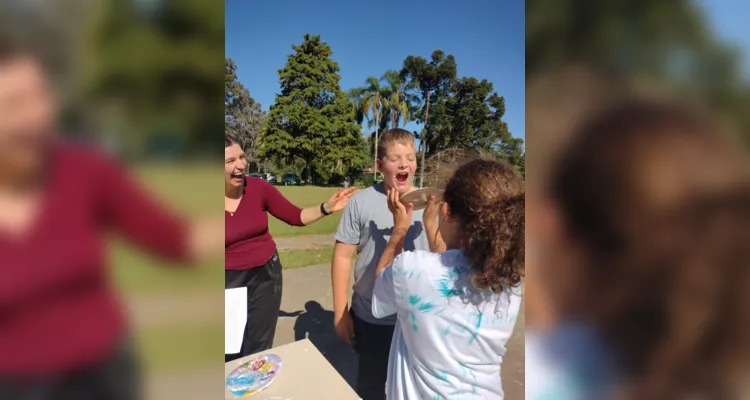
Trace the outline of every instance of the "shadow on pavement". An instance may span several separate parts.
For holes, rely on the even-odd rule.
[[[295,341],[301,340],[306,338],[311,341],[353,389],[357,374],[357,356],[351,345],[344,342],[338,337],[333,324],[333,311],[324,309],[321,304],[316,301],[308,301],[305,305],[305,310],[292,312],[280,311],[278,317],[297,317],[294,325]]]

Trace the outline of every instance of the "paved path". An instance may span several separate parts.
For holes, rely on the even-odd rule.
[[[357,368],[356,355],[349,346],[340,340],[333,329],[332,295],[330,277],[330,265],[325,264],[284,271],[284,287],[281,316],[278,321],[274,347],[307,337],[311,340],[345,379],[353,386]],[[524,331],[525,321],[522,313],[516,325],[516,329],[508,344],[508,351],[501,369],[506,400],[524,400],[525,350]]]
[[[282,311],[278,321],[274,345],[277,346],[307,337],[311,340],[352,387],[357,371],[356,355],[348,345],[339,340],[333,328],[332,296],[329,263],[284,271]],[[187,326],[198,324],[223,324],[223,298],[220,294],[211,295],[203,293],[176,297],[168,296],[132,299],[129,303],[132,317],[136,326],[182,325]],[[167,371],[146,377],[146,400],[176,399],[211,399],[214,394],[223,392],[223,370],[213,366],[187,368],[183,371]],[[506,400],[524,400],[524,332],[525,320],[522,312],[516,325],[516,329],[508,344],[508,350],[501,370]],[[295,250],[330,246],[333,242],[332,235],[316,235],[275,239],[280,250]],[[189,300],[190,306],[184,304]]]

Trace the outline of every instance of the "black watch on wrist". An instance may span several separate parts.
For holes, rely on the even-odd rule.
[[[321,203],[320,210],[323,216],[327,216],[331,214],[330,213],[326,211],[324,205],[326,203]]]

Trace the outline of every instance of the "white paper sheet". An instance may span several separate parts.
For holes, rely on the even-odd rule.
[[[247,322],[247,287],[240,287],[242,288],[225,289],[225,354],[236,354],[240,352],[243,340],[245,327]]]

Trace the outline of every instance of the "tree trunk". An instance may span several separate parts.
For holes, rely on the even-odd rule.
[[[437,159],[435,175],[435,182],[439,182],[440,180],[440,172],[441,154],[439,150],[438,149],[437,155]]]
[[[313,184],[312,179],[312,161],[310,160],[308,160],[307,165],[307,182],[311,184],[311,185]]]
[[[374,146],[374,156],[373,177],[373,184],[376,180],[377,174],[377,159],[378,144],[379,124],[380,120],[379,116],[376,116],[376,128]]]
[[[428,127],[428,122],[430,102],[430,97],[431,93],[428,91],[426,96],[425,119],[424,133],[421,141],[422,143],[421,165],[420,168],[420,188],[423,188],[424,178],[425,158],[427,145]]]

